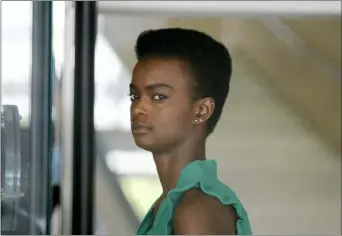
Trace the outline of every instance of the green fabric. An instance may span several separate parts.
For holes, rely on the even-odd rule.
[[[153,212],[154,205],[151,207],[138,228],[137,235],[172,235],[172,224],[173,212],[179,201],[186,191],[193,188],[197,188],[207,194],[217,198],[225,205],[230,205],[234,207],[239,218],[237,222],[237,235],[252,235],[252,233],[247,213],[239,200],[233,191],[227,186],[220,181],[217,177],[217,165],[215,161],[211,160],[206,160],[204,161],[195,161],[190,163],[183,169],[177,182],[176,188],[171,190],[161,204],[154,221]]]

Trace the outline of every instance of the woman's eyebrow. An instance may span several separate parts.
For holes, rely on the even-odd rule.
[[[161,83],[154,83],[156,84],[152,84],[145,86],[144,90],[145,88],[145,90],[149,90],[149,91],[161,88],[167,88],[173,90],[175,89],[171,86],[167,84]],[[129,89],[136,90],[136,86],[135,85],[131,83],[129,87],[131,88]]]

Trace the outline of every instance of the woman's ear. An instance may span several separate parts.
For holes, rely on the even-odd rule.
[[[197,124],[205,123],[212,115],[215,107],[215,103],[213,99],[211,98],[201,98],[197,103],[196,113],[194,123]]]

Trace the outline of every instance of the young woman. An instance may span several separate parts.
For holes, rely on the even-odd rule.
[[[143,149],[152,152],[162,187],[163,191],[143,220],[137,231],[137,235],[208,235],[237,234],[241,235],[252,234],[247,214],[234,192],[217,178],[217,170],[215,161],[205,159],[206,139],[213,131],[219,119],[228,94],[232,65],[230,54],[224,46],[206,34],[192,30],[175,28],[169,29],[152,30],[144,32],[138,37],[135,48],[138,61],[133,72],[133,77],[130,85],[131,109],[131,127],[136,145]]]

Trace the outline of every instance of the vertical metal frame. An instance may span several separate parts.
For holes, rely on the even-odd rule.
[[[94,203],[95,150],[94,111],[94,70],[97,17],[96,2],[92,1],[90,2],[66,2],[65,41],[65,66],[62,81],[62,121],[61,121],[63,165],[63,177],[61,189],[62,193],[62,234],[81,235],[93,235]]]
[[[52,98],[51,81],[52,39],[52,2],[34,1],[32,4],[32,57],[31,92],[30,147],[31,147],[30,184],[30,216],[30,234],[37,234],[37,225],[39,221],[43,221],[42,230],[41,234],[48,234],[50,231],[51,201],[51,179],[50,175],[51,167],[51,145],[50,141],[51,127],[51,100]]]
[[[2,52],[1,54],[2,49],[0,49],[0,54],[1,52],[0,59],[0,110],[1,108],[0,113],[2,109]],[[2,32],[2,17],[0,17],[0,32]],[[1,142],[2,144],[1,140],[2,136],[1,138],[1,131],[0,133],[0,152],[1,154],[2,147]],[[0,16],[2,16],[2,5],[0,2]],[[2,37],[0,37],[0,45],[2,45]],[[1,228],[1,221],[0,223],[0,230]],[[0,216],[1,218],[1,214]]]
[[[95,1],[81,2],[75,1],[75,55],[74,88],[74,118],[73,116],[74,128],[73,171],[72,228],[72,234],[75,235],[93,234],[94,204],[94,182],[95,170],[94,166],[96,157],[95,152],[94,107],[94,91],[95,83],[94,79],[95,61],[95,48],[97,29],[97,10]]]
[[[60,129],[61,133],[60,144],[62,160],[62,166],[61,199],[61,235],[71,235],[72,219],[72,201],[73,181],[72,177],[73,173],[73,121],[72,117],[74,116],[73,104],[74,92],[74,56],[75,51],[74,46],[74,33],[75,23],[74,16],[75,14],[73,1],[65,1],[65,21],[64,50],[64,60],[63,75],[61,79],[61,123]]]

